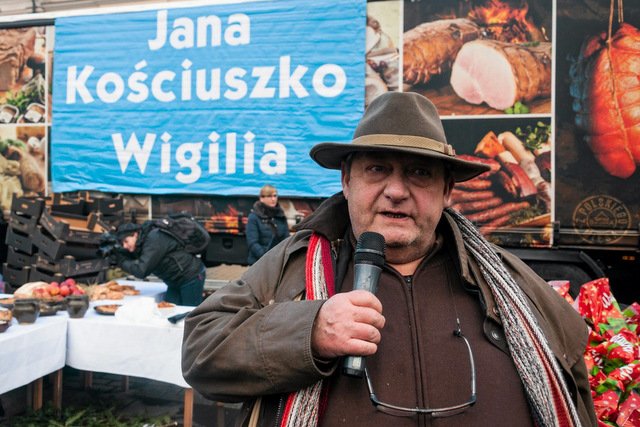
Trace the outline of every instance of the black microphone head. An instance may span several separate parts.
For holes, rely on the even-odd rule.
[[[384,238],[381,234],[374,232],[363,232],[360,236],[357,242],[354,258],[354,262],[357,264],[359,263],[372,264],[379,267],[383,267],[385,260],[385,242]]]

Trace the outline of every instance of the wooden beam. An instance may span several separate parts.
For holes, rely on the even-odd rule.
[[[62,389],[63,391],[62,382],[62,368],[52,373],[53,381],[53,405],[56,410],[60,412],[62,408]]]
[[[192,388],[187,388],[184,392],[184,406],[183,427],[192,427],[193,414],[193,410],[194,396]]]
[[[35,412],[41,409],[43,405],[43,377],[40,377],[32,383],[33,387],[32,402],[32,408]]]

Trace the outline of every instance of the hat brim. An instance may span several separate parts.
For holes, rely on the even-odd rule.
[[[363,145],[357,145],[346,143],[332,143],[328,142],[317,144],[311,149],[310,154],[313,160],[321,166],[330,169],[340,169],[342,160],[348,155],[355,152],[392,152],[413,154],[425,157],[440,159],[449,164],[455,181],[460,182],[466,181],[475,177],[489,170],[489,166],[483,163],[467,161],[439,152],[417,148],[386,145],[367,146]]]

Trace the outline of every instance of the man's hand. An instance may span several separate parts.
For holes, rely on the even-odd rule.
[[[336,294],[325,302],[319,311],[314,324],[312,335],[312,349],[315,356],[329,359],[344,355],[367,356],[375,353],[381,338],[380,330],[385,325],[385,319],[382,315],[382,305],[378,298],[372,293],[361,290]]]

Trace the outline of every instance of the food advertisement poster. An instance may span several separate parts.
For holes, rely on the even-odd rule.
[[[457,183],[452,196],[452,207],[464,214],[497,243],[521,246],[549,246],[552,242],[554,176],[552,172],[553,136],[552,126],[553,4],[552,0],[512,1],[491,0],[470,2],[437,0],[426,2],[405,1],[403,15],[402,90],[423,94],[433,101],[442,117],[449,142],[454,145],[457,154],[469,160],[487,163],[491,170],[467,182]]]
[[[604,1],[560,0],[557,5],[556,132],[555,174],[556,178],[556,219],[562,227],[572,230],[562,243],[573,244],[621,245],[637,244],[637,240],[628,231],[637,233],[640,220],[640,113],[640,1]]]
[[[10,209],[13,195],[22,196],[39,196],[45,194],[47,174],[45,166],[48,116],[47,69],[48,56],[46,31],[44,27],[25,27],[0,30],[0,210],[5,211]]]
[[[364,62],[366,3],[359,0],[284,1],[256,2],[60,18],[56,20],[51,164],[53,191],[96,190],[110,192],[159,194],[255,194],[268,181],[285,194],[296,196],[328,196],[339,189],[339,172],[321,169],[308,157],[309,148],[320,141],[348,141],[364,108]]]
[[[636,170],[640,153],[640,3],[603,0],[495,0],[465,1],[435,0],[427,2],[405,1],[403,13],[402,88],[428,96],[440,110],[449,138],[460,155],[492,165],[490,173],[456,186],[453,198],[454,206],[472,220],[497,243],[518,245],[581,244],[629,244],[638,227],[640,206],[640,175]]]

